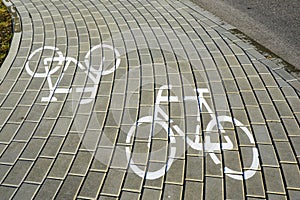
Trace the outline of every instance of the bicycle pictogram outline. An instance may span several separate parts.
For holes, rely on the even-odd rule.
[[[76,59],[72,57],[65,57],[61,51],[57,47],[51,46],[45,46],[37,49],[32,52],[28,58],[28,60],[25,65],[25,69],[30,76],[40,78],[47,78],[47,81],[49,89],[49,96],[45,97],[42,97],[41,102],[51,102],[58,101],[54,94],[58,94],[62,93],[65,94],[73,92],[73,88],[59,88],[59,84],[62,80],[71,63],[78,67],[85,72],[89,80],[93,82],[93,86],[76,87],[75,91],[80,93],[85,92],[91,93],[89,97],[81,100],[79,104],[86,104],[91,102],[95,98],[99,82],[101,77],[112,73],[119,67],[121,60],[119,51],[115,48],[110,45],[104,44],[99,44],[90,49],[86,54],[84,60],[84,65]],[[103,70],[103,65],[105,58],[103,55],[98,68],[95,69],[91,64],[90,58],[91,58],[94,51],[105,49],[110,51],[114,54],[116,59],[114,64],[110,69]],[[37,72],[32,70],[30,64],[32,59],[35,55],[44,51],[45,50],[49,50],[54,52],[58,55],[44,58],[42,62],[44,69],[44,73]],[[64,68],[60,76],[54,83],[51,76],[55,74],[60,68]],[[55,62],[58,65],[52,66]],[[50,70],[51,66],[53,68]]]
[[[126,143],[130,145],[126,147],[126,156],[131,169],[139,176],[143,178],[144,177],[151,180],[156,179],[164,175],[170,168],[174,161],[176,152],[176,147],[172,146],[172,144],[176,144],[176,135],[178,135],[185,139],[185,134],[178,125],[174,124],[173,120],[169,118],[168,114],[161,108],[160,104],[163,102],[178,102],[178,96],[162,96],[163,90],[172,89],[172,85],[164,85],[159,88],[155,104],[154,115],[152,116],[144,116],[138,119],[136,123],[133,124],[128,133],[126,140]],[[169,146],[170,150],[166,164],[158,170],[150,172],[140,168],[135,162],[132,157],[132,151],[130,146],[135,138],[135,130],[144,123],[153,124],[149,132],[147,146],[150,150],[150,145],[152,138],[155,133],[153,131],[156,125],[160,125],[167,134],[170,142]],[[200,111],[202,111],[204,106],[211,118],[210,122],[206,126],[205,132],[209,133],[214,131],[213,130],[215,126],[223,135],[226,131],[222,128],[221,122],[233,123],[233,125],[238,126],[249,139],[249,143],[253,145],[255,144],[255,140],[249,130],[238,120],[229,116],[224,115],[220,116],[216,116],[205,99],[203,94],[210,91],[206,88],[199,88],[196,89],[198,96],[186,96],[183,98],[187,101],[198,101],[200,105]],[[233,149],[233,144],[228,136],[224,136],[226,142],[221,143],[213,143],[210,139],[210,135],[205,136],[204,143],[200,142],[200,113],[198,109],[197,116],[197,120],[198,124],[195,133],[195,140],[193,141],[188,137],[186,137],[186,143],[192,148],[196,150],[203,151],[209,154],[215,164],[220,164],[221,162],[215,154],[214,151],[229,150]],[[254,145],[252,149],[252,162],[248,169],[241,174],[240,172],[233,170],[228,167],[224,167],[224,173],[230,177],[237,180],[248,179],[254,176],[259,167],[258,150]]]

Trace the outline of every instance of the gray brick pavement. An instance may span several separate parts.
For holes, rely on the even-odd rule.
[[[236,29],[186,0],[178,1],[120,1],[116,0],[104,1],[77,0],[73,1],[62,1],[12,0],[21,20],[22,32],[15,32],[10,53],[0,69],[0,187],[1,199],[235,199],[296,199],[300,196],[299,168],[300,154],[299,144],[300,94],[299,77],[295,77],[256,51],[254,47],[231,33]],[[168,88],[161,90],[165,84]]]

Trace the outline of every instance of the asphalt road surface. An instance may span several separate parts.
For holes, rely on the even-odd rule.
[[[239,30],[283,59],[296,67],[300,70],[300,1],[298,0],[250,0],[252,1],[244,0],[191,0],[195,3],[233,25]]]

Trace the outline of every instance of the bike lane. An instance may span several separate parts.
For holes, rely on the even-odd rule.
[[[91,1],[87,0],[61,1],[16,0],[11,2],[16,6],[21,22],[20,42],[14,45],[5,67],[1,67],[0,106],[0,193],[2,199],[47,199],[107,199],[226,199],[266,199],[279,198],[296,199],[300,192],[299,157],[299,97],[300,85],[299,80],[286,72],[284,68],[273,63],[256,51],[254,47],[244,42],[230,32],[234,28],[188,1]]]

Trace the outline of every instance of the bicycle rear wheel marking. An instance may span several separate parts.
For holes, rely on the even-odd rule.
[[[170,155],[168,156],[168,160],[166,164],[158,170],[151,172],[140,169],[135,163],[132,158],[132,152],[129,147],[125,147],[126,155],[130,167],[136,175],[140,176],[141,178],[145,178],[150,180],[154,180],[164,175],[170,168],[174,160],[176,152],[176,148],[171,146],[170,149]],[[134,133],[137,126],[134,124],[129,131],[127,135],[126,142],[127,143],[129,144],[133,139],[134,141]],[[152,124],[153,120],[152,116],[147,116],[140,118],[137,123],[148,123]],[[163,128],[166,132],[168,135],[168,124],[165,122],[161,121],[157,121],[158,124],[163,127]],[[174,135],[172,131],[171,129],[170,132],[171,137]],[[140,156],[148,156],[144,154]],[[161,120],[159,118],[155,120]],[[150,134],[150,129],[149,132]]]

